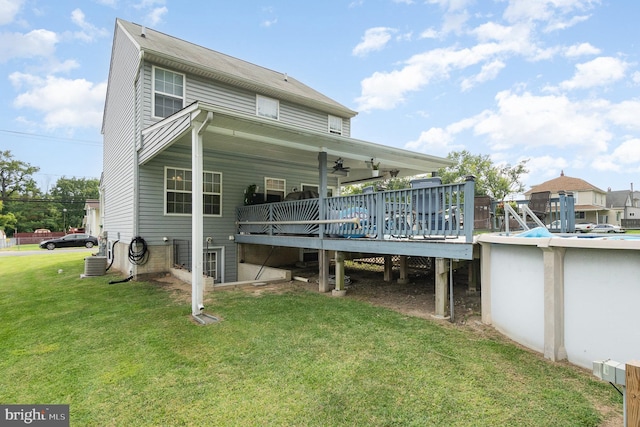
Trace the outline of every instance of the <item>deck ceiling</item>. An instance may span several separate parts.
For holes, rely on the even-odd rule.
[[[325,133],[246,115],[210,106],[201,106],[195,113],[213,111],[213,119],[208,125],[203,135],[203,149],[208,152],[229,153],[258,160],[263,159],[281,159],[285,165],[305,167],[312,169],[318,169],[318,152],[323,151],[327,152],[328,163],[327,167],[330,172],[337,158],[342,158],[344,166],[350,168],[349,176],[340,178],[342,183],[357,182],[371,177],[371,171],[366,162],[373,159],[381,164],[381,175],[395,169],[399,171],[398,177],[417,175],[433,171],[450,165],[449,160],[346,137]],[[163,141],[164,147],[173,146],[191,147],[191,132],[186,132],[173,141]]]

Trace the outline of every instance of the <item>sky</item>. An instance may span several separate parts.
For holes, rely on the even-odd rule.
[[[102,170],[102,143],[101,126],[115,20],[121,18],[291,76],[359,113],[352,121],[351,137],[443,157],[451,152],[465,150],[475,155],[489,155],[495,165],[515,165],[526,159],[525,189],[563,174],[582,179],[603,190],[640,189],[640,73],[637,19],[640,14],[640,2],[613,0],[333,0],[318,1],[252,0],[241,1],[199,0],[0,0],[0,151],[10,150],[15,159],[41,168],[34,176],[43,192],[53,187],[59,178],[99,178]]]

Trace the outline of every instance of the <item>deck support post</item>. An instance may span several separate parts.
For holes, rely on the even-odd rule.
[[[448,297],[448,276],[447,259],[443,258],[435,258],[435,313],[434,317],[441,319],[447,319],[446,312]]]
[[[399,259],[399,266],[400,274],[399,278],[397,282],[399,284],[407,284],[409,283],[407,271],[408,262],[408,257],[405,255],[401,255]]]
[[[318,256],[319,262],[319,292],[324,293],[328,292],[332,289],[329,288],[329,273],[330,259],[328,250],[319,250]]]
[[[392,256],[390,255],[385,255],[384,258],[384,282],[388,282],[392,281],[393,277],[393,271],[392,273],[393,265]]]
[[[344,261],[345,259],[344,252],[340,251],[336,251],[335,256],[335,290],[340,291],[345,290],[345,276]]]
[[[472,255],[472,259],[468,261],[467,265],[468,271],[468,294],[475,294],[478,290],[478,285],[480,273],[480,245],[476,243],[473,247]]]

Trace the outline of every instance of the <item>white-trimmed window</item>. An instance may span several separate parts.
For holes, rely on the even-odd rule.
[[[218,279],[218,254],[217,250],[210,249],[203,253],[203,264],[204,272],[207,276],[212,277],[216,280]]]
[[[256,114],[259,116],[276,120],[279,120],[279,101],[275,99],[257,95],[256,98]]]
[[[329,133],[340,135],[342,135],[343,130],[343,123],[342,118],[330,115],[328,117],[328,124],[329,128],[328,129]]]
[[[301,183],[302,192],[303,191],[311,190],[319,194],[319,186],[310,184]],[[333,197],[334,191],[335,193],[335,188],[328,185],[327,190],[327,196],[325,197]]]
[[[167,117],[183,108],[185,96],[185,75],[157,67],[153,67],[153,116],[163,118]]]
[[[282,179],[265,177],[265,200],[268,202],[275,202],[284,200],[285,196],[286,186],[286,180]]]
[[[193,183],[191,170],[185,169],[165,167],[165,213],[173,215],[190,215],[192,212],[192,185]],[[205,171],[203,174],[203,214],[211,216],[221,216],[222,184],[222,174],[217,172],[211,172]]]

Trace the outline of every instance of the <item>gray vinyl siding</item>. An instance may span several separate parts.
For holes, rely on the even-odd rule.
[[[213,246],[225,246],[225,281],[234,281],[237,277],[237,263],[236,244],[228,238],[235,233],[235,208],[243,204],[245,187],[255,183],[264,191],[264,177],[285,179],[287,192],[291,191],[292,187],[300,188],[300,183],[317,184],[318,180],[317,171],[289,169],[284,172],[277,162],[263,162],[257,167],[248,167],[246,159],[230,156],[213,157],[205,148],[204,157],[204,170],[222,173],[222,217],[205,216],[203,220],[204,226],[204,237],[213,237]],[[192,167],[189,149],[170,148],[140,168],[139,181],[140,185],[139,234],[151,245],[159,245],[163,243],[162,238],[191,240],[191,216],[166,215],[164,211],[164,176],[165,166],[188,169]]]
[[[251,116],[256,116],[256,93],[240,88],[236,88],[223,83],[187,74],[186,79],[186,93],[185,106],[197,101],[203,102],[235,110]],[[280,122],[288,124],[328,133],[328,113],[280,100]],[[144,128],[148,127],[160,120],[152,118],[152,64],[144,63],[144,84],[145,94],[142,108]],[[350,120],[343,117],[343,136],[350,137]]]
[[[137,71],[138,51],[125,34],[116,25],[111,69],[109,76],[109,89],[105,103],[103,157],[104,219],[104,228],[110,239],[119,238],[124,241],[131,239],[134,233],[134,210],[135,196],[134,187],[136,124],[135,76]]]

